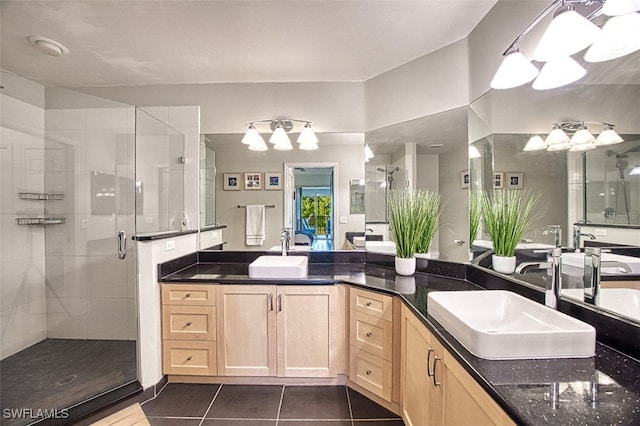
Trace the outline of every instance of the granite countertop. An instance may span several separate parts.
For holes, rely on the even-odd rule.
[[[309,277],[305,280],[277,280],[277,285],[298,284],[327,285],[342,283],[399,296],[416,314],[428,329],[513,419],[517,424],[591,425],[640,424],[640,361],[625,355],[601,343],[596,342],[596,357],[585,359],[510,360],[498,361],[479,358],[470,353],[427,313],[427,294],[431,291],[479,290],[484,288],[464,279],[417,272],[413,277],[397,276],[392,268],[366,263],[309,263]],[[222,262],[218,263],[194,263],[169,274],[161,275],[160,282],[209,282],[234,284],[249,283],[267,283],[274,284],[274,280],[256,280],[248,277],[248,263]]]

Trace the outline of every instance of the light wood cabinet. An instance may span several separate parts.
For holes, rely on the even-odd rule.
[[[212,285],[184,284],[162,284],[162,306],[163,372],[167,374],[205,376],[217,374],[216,349],[216,328],[215,293]]]
[[[396,394],[394,394],[394,379],[397,368],[397,360],[394,365],[394,347],[398,347],[394,343],[394,301],[393,297],[360,289],[352,288],[350,292],[350,370],[349,377],[352,382],[388,402],[398,399],[399,380],[396,381]]]
[[[507,415],[439,342],[407,307],[403,307],[402,320],[402,357],[401,374],[402,414],[405,424],[413,426],[460,425],[470,424],[477,425],[515,425]]]
[[[337,286],[286,286],[264,285],[219,285],[218,301],[218,373],[222,376],[268,376],[291,377],[334,377],[337,373],[337,345],[338,337],[337,314]]]

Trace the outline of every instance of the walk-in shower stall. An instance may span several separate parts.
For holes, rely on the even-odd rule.
[[[393,190],[399,190],[405,188],[406,184],[406,170],[397,166],[389,165],[385,165],[365,164],[365,201],[366,223],[388,223],[388,212],[387,205],[389,193]]]
[[[46,415],[61,418],[74,414],[68,407],[116,392],[127,392],[137,388],[136,344],[138,333],[136,289],[136,255],[131,237],[137,233],[181,228],[184,185],[181,158],[184,143],[183,136],[143,111],[133,107],[60,89],[47,89],[28,80],[2,75],[4,88],[1,93],[1,220],[0,401],[3,425],[31,424]]]

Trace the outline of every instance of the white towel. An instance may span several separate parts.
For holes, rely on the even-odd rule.
[[[259,246],[263,245],[265,238],[265,205],[246,205],[246,246]]]

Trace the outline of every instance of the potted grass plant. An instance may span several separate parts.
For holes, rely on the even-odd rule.
[[[416,260],[415,254],[420,246],[428,248],[435,229],[435,225],[439,215],[439,204],[440,200],[439,195],[420,190],[414,191],[405,189],[398,191],[390,191],[388,207],[389,207],[390,225],[394,238],[396,249],[395,265],[396,273],[400,275],[412,275],[415,271]]]
[[[492,241],[494,253],[492,259],[493,269],[498,272],[509,274],[515,272],[516,262],[515,253],[516,247],[527,227],[534,218],[533,210],[540,197],[540,194],[533,194],[528,191],[514,190],[500,190],[492,192],[484,192],[480,200],[482,216],[484,220],[484,229]]]
[[[482,215],[480,209],[480,199],[476,191],[472,191],[470,195],[469,202],[469,248],[471,248],[476,238],[479,228]],[[471,261],[473,258],[473,252],[469,250],[469,260]]]

